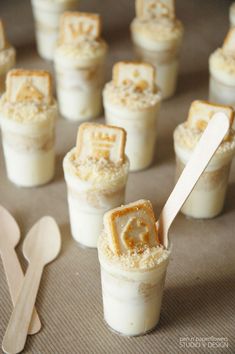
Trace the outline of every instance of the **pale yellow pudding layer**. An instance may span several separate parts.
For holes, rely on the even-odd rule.
[[[157,245],[153,247],[146,247],[142,253],[133,252],[133,251],[125,254],[119,255],[115,255],[109,246],[107,234],[103,231],[99,238],[98,242],[99,256],[103,258],[112,265],[124,270],[146,270],[151,269],[156,267],[168,259],[170,254],[170,250],[164,249],[162,245]]]
[[[142,91],[138,90],[132,83],[126,84],[127,85],[116,86],[113,81],[111,81],[105,85],[104,91],[103,93],[105,101],[124,108],[128,108],[134,110],[140,110],[147,109],[153,107],[158,104],[161,99],[161,95],[160,90],[156,89],[154,93],[150,89],[146,89]]]
[[[171,20],[165,21],[151,19],[149,20],[144,19],[136,18],[131,22],[131,28],[132,38],[135,44],[140,46],[149,50],[169,50],[177,46],[181,43],[184,31],[182,23],[178,20],[170,21]]]
[[[84,36],[76,45],[70,44],[65,44],[59,45],[56,49],[55,53],[54,58],[56,64],[76,66],[77,65],[88,65],[97,64],[103,61],[105,56],[107,52],[107,46],[106,42],[101,39],[90,39]]]
[[[57,106],[55,101],[50,105],[43,104],[32,102],[16,102],[12,103],[7,100],[5,93],[0,100],[0,114],[2,117],[12,121],[25,123],[30,122],[42,122],[47,120],[51,118],[53,121],[56,117],[57,111]]]
[[[15,62],[15,50],[13,47],[9,46],[9,47],[4,49],[0,51],[0,74],[4,73],[8,70],[14,66]]]
[[[80,160],[77,155],[77,150],[74,148],[68,152],[64,160],[64,169],[71,174],[80,178],[82,181],[87,182],[96,187],[105,187],[109,186],[110,188],[126,184],[129,168],[129,161],[126,156],[124,162],[115,163],[103,158],[98,159],[88,158],[85,160]]]
[[[215,52],[210,55],[209,61],[210,73],[216,78],[226,84],[231,85],[235,85],[235,56],[230,55],[223,50],[222,48],[218,48]]]
[[[188,128],[187,126],[187,122],[186,122],[179,125],[178,125],[174,132],[174,140],[175,144],[176,144],[182,148],[189,149],[187,150],[192,150],[195,148],[203,133],[204,132],[195,128]],[[215,156],[219,157],[219,155],[221,155],[235,152],[235,132],[232,128],[229,135],[227,139],[223,141],[216,152]]]

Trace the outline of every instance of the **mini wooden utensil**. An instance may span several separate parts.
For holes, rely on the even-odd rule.
[[[14,307],[18,294],[24,279],[24,275],[19,261],[15,249],[16,245],[19,243],[20,237],[20,231],[18,225],[15,220],[12,216],[4,207],[0,205],[0,253],[2,260],[6,276],[10,294],[12,301]],[[41,328],[41,324],[38,316],[35,309],[34,309],[29,328],[28,334],[34,334],[38,332]]]
[[[218,148],[223,139],[229,131],[229,120],[225,114],[220,112],[215,114],[210,121],[195,149],[190,159],[177,182],[173,190],[163,208],[158,221],[157,220],[158,236],[160,241],[167,249],[169,241],[168,238],[168,233],[170,226],[194,187],[199,178],[206,168],[208,164]]]
[[[8,354],[13,354],[21,352],[24,348],[27,336],[27,331],[29,327],[30,321],[38,290],[44,266],[56,258],[61,248],[61,238],[59,229],[55,221],[52,217],[47,216],[40,219],[31,229],[24,240],[23,247],[23,252],[25,257],[29,263],[21,289],[17,298],[16,304],[11,316],[3,341],[2,346],[3,351]]]

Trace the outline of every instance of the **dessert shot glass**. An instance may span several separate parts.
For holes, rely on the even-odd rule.
[[[61,1],[41,0],[31,0],[32,9],[35,23],[35,28],[37,48],[39,55],[43,58],[47,60],[53,60],[54,53],[56,46],[58,38],[59,27],[59,23],[60,17],[63,12],[77,9],[79,1],[77,0],[65,0]]]
[[[114,149],[119,139],[123,140],[122,144],[125,144],[125,134],[123,130],[119,128],[106,126],[92,123],[84,123],[80,126],[78,134],[77,147],[68,152],[64,159],[63,164],[64,174],[67,187],[67,192],[71,231],[73,237],[80,245],[93,248],[97,246],[97,240],[103,226],[103,216],[105,212],[124,203],[125,199],[125,192],[129,169],[129,163],[128,158],[124,155],[115,162],[111,160],[107,149]],[[80,153],[81,149],[87,149],[86,154]],[[120,138],[120,134],[123,134],[123,138]],[[94,146],[90,150],[89,146]],[[80,144],[84,147],[79,148]],[[116,149],[113,153],[117,154]]]
[[[187,121],[177,126],[174,132],[174,146],[176,157],[176,179],[178,179],[189,160],[200,137],[212,115],[216,112],[224,112],[229,117],[231,126],[229,134],[221,144],[205,170],[199,179],[194,188],[181,209],[182,213],[193,218],[212,218],[221,213],[224,205],[226,194],[231,163],[235,153],[235,133],[232,127],[234,116],[234,112],[232,107],[213,104],[205,101],[194,101],[191,105]]]
[[[100,29],[101,25],[99,16],[95,14],[87,14],[75,12],[67,12],[62,17],[60,29],[60,41],[55,53],[54,58],[57,87],[57,94],[61,113],[66,119],[74,121],[83,121],[92,119],[100,115],[102,111],[102,91],[104,83],[104,71],[107,52],[107,45],[104,40],[100,38]],[[96,31],[86,32],[86,29],[89,29],[90,23]],[[76,32],[77,28],[81,28],[82,25],[85,30]]]
[[[173,2],[167,6],[167,12],[161,13],[158,9],[159,2],[155,1],[155,7],[156,11],[153,10],[154,6],[154,1],[151,9],[150,10],[149,2],[144,0],[136,0],[136,16],[131,24],[131,35],[135,53],[137,59],[150,63],[157,69],[156,83],[160,88],[162,92],[162,98],[166,99],[174,95],[176,89],[179,66],[179,59],[183,36],[183,25],[179,20],[175,18],[175,11]]]
[[[150,64],[129,62],[118,62],[113,69],[113,80],[105,86],[103,93],[103,98],[106,122],[109,124],[121,127],[127,132],[127,136],[126,153],[130,161],[130,170],[135,171],[145,169],[151,164],[153,160],[157,135],[157,127],[158,115],[161,103],[161,93],[155,84],[155,70]],[[123,70],[128,79],[118,81],[116,77],[119,74],[121,78]],[[149,78],[149,83],[147,83],[147,71],[152,74]],[[136,83],[134,75],[138,72],[138,77]],[[142,82],[146,83],[141,87]],[[117,71],[121,73],[116,74]]]
[[[9,72],[7,78],[7,92],[1,97],[0,104],[0,122],[2,134],[2,142],[7,174],[9,179],[17,185],[25,187],[39,186],[48,182],[53,178],[55,169],[55,150],[54,146],[55,140],[55,125],[58,113],[56,103],[48,91],[48,97],[44,86],[49,86],[47,90],[51,91],[50,84],[51,81],[49,73],[42,71],[31,71],[16,69]]]
[[[166,250],[157,241],[154,216],[150,202],[145,200],[141,200],[112,210],[104,215],[104,229],[99,238],[98,243],[98,253],[101,271],[101,277],[104,319],[110,328],[120,334],[128,336],[134,336],[143,335],[154,329],[159,322],[163,292],[167,268],[169,262],[170,250]],[[115,248],[121,246],[122,249],[117,253]]]

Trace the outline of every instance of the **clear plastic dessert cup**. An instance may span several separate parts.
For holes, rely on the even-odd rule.
[[[0,121],[2,133],[2,141],[6,167],[8,178],[17,185],[27,187],[39,186],[48,182],[53,178],[55,167],[55,151],[54,147],[55,133],[55,123],[57,115],[57,111],[56,106],[54,106],[48,110],[48,116],[45,120],[25,121],[18,121],[4,115],[2,111],[0,114]]]
[[[132,22],[131,31],[132,39],[136,56],[139,60],[150,63],[155,66],[157,74],[156,77],[156,84],[160,87],[162,94],[162,98],[166,99],[174,95],[176,89],[179,67],[179,58],[183,35],[183,29],[181,24],[177,33],[177,36],[172,39],[163,36],[161,39],[158,35],[154,39],[154,33],[160,33],[159,29],[145,30],[144,27],[148,26],[148,22],[141,24],[140,20],[136,19]]]
[[[209,101],[225,105],[229,105],[235,107],[235,58],[231,55],[223,50],[223,48],[219,48],[214,52],[212,53],[209,59],[209,69],[210,73],[209,90]]]
[[[56,47],[58,37],[59,25],[60,17],[63,12],[72,10],[76,10],[78,7],[78,0],[62,0],[58,1],[46,0],[31,0],[32,8],[35,22],[35,26],[37,47],[38,52],[41,57],[48,60],[53,60],[54,51]]]
[[[103,54],[103,55],[86,60],[77,58],[71,59],[65,54],[63,58],[62,48],[58,48],[55,53],[54,62],[55,60],[55,67],[57,86],[57,95],[61,114],[67,119],[73,121],[87,121],[100,115],[102,111],[102,92],[104,81],[104,67],[106,55],[106,49]]]
[[[217,151],[204,172],[199,179],[190,195],[181,209],[182,213],[190,217],[202,219],[205,218],[211,218],[215,217],[222,212],[224,205],[231,163],[235,152],[235,144],[234,141],[230,148],[223,151]],[[181,146],[175,141],[176,167],[176,179],[178,179],[185,166],[189,160],[193,150],[186,149]]]
[[[230,82],[229,83],[225,80],[223,80],[223,77],[221,78],[216,77],[211,71],[210,77],[209,88],[209,99],[211,102],[215,102],[220,104],[229,105],[235,107],[235,80],[234,83]]]
[[[230,27],[235,27],[235,3],[233,2],[230,7],[229,12]]]
[[[121,205],[125,202],[125,193],[129,167],[129,163],[126,157],[126,161],[122,167],[120,167],[120,173],[116,169],[117,174],[113,173],[110,174],[110,182],[102,183],[102,176],[99,177],[100,182],[92,182],[91,180],[82,178],[76,170],[72,162],[75,151],[74,147],[65,157],[63,163],[64,174],[67,186],[67,194],[69,210],[71,233],[74,239],[82,246],[90,247],[94,248],[97,247],[97,240],[103,226],[103,216],[106,211]],[[88,174],[92,173],[90,170]]]
[[[104,250],[102,239],[104,235],[101,233],[98,244],[98,252],[101,269],[101,275],[103,303],[104,319],[110,328],[122,335],[131,336],[143,335],[154,329],[157,325],[159,321],[165,280],[167,268],[169,261],[170,251],[163,250],[161,258],[158,263],[147,268],[133,268],[130,266],[123,267],[122,262],[118,260],[110,260],[108,255]]]
[[[130,161],[130,170],[133,171],[141,170],[146,168],[151,164],[153,160],[157,135],[157,125],[158,115],[161,103],[161,95],[159,92],[159,97],[153,105],[141,108],[141,109],[129,106],[124,106],[111,101],[106,93],[105,89],[103,95],[104,99],[105,116],[107,124],[108,124],[124,128],[127,132],[126,153]]]

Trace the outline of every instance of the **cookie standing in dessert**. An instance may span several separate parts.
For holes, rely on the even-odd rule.
[[[35,28],[37,47],[38,52],[41,57],[48,60],[53,60],[54,53],[56,46],[58,38],[59,26],[60,15],[66,11],[78,10],[78,0],[62,0],[58,1],[46,0],[31,0],[32,7],[34,18],[35,24]]]
[[[6,75],[8,71],[14,67],[15,63],[15,58],[16,54],[15,50],[8,42],[6,38],[6,36],[3,23],[0,18],[0,95],[5,91],[5,87]]]
[[[6,167],[8,178],[17,185],[27,187],[42,185],[50,181],[54,177],[55,155],[54,145],[55,135],[55,124],[58,112],[56,103],[52,96],[52,88],[51,77],[49,72],[18,69],[14,69],[9,72],[7,76],[6,87],[6,93],[0,98],[0,119],[2,134],[2,140]]]
[[[235,27],[229,30],[222,47],[218,49],[210,55],[209,62],[210,79],[209,88],[209,99],[210,101],[222,104],[235,106]]]
[[[75,121],[82,121],[91,119],[99,116],[102,110],[102,91],[104,83],[104,65],[107,52],[107,45],[104,40],[100,38],[101,32],[101,23],[100,16],[96,14],[81,13],[75,12],[63,14],[61,21],[59,45],[56,50],[54,59],[55,63],[55,69],[57,81],[57,92],[61,114],[66,118]]]
[[[189,197],[181,210],[185,215],[196,218],[211,218],[220,214],[223,208],[226,194],[231,163],[235,153],[235,133],[232,127],[234,119],[234,111],[232,107],[214,104],[204,101],[194,101],[191,105],[187,121],[177,126],[174,132],[174,145],[176,156],[176,177],[178,178],[191,156],[196,145],[213,114],[217,112],[224,112],[228,117],[230,121],[230,131],[218,149],[204,172],[198,181]]]
[[[125,197],[125,191],[129,169],[129,162],[125,152],[126,133],[123,129],[115,127],[91,123],[83,123],[79,128],[76,147],[69,151],[65,157],[63,163],[64,173],[67,186],[71,231],[73,238],[84,246],[93,247],[97,247],[97,239],[102,229],[103,221],[103,216],[105,212],[124,203]]]
[[[113,70],[113,80],[106,85],[103,94],[106,123],[121,127],[125,129],[127,133],[127,140],[126,153],[130,161],[130,168],[132,171],[147,168],[151,163],[153,159],[156,139],[156,129],[158,114],[161,102],[161,93],[155,83],[155,70],[153,66],[147,63],[125,62],[119,62],[114,65]]]
[[[163,248],[158,239],[156,225],[156,221],[151,203],[147,200],[139,200],[139,201],[114,209],[106,213],[104,217],[104,229],[99,238],[98,243],[98,252],[101,269],[101,274],[104,318],[108,325],[114,330],[122,334],[130,336],[138,335],[142,335],[151,330],[156,326],[159,321],[163,291],[167,267],[169,260],[170,251]]]
[[[175,93],[178,75],[179,57],[183,34],[183,25],[179,20],[175,18],[175,7],[174,0],[136,0],[136,16],[131,24],[131,35],[137,57],[142,60],[150,63],[156,67],[157,71],[156,81],[162,92],[163,99],[170,97]]]

